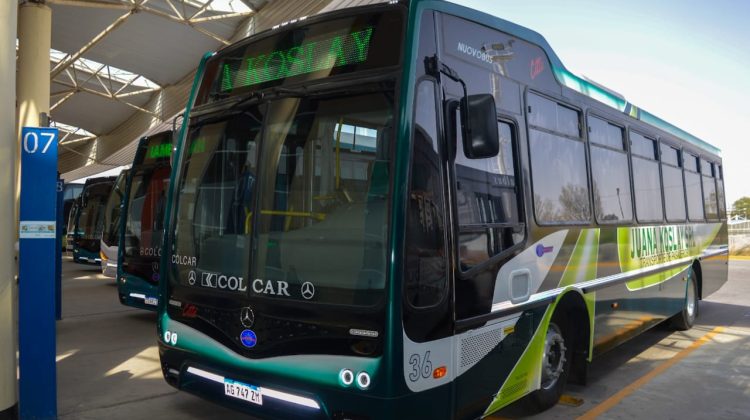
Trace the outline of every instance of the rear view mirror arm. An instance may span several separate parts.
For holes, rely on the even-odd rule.
[[[455,108],[458,107],[461,113],[461,129],[463,138],[470,138],[470,125],[468,109],[468,93],[466,84],[460,76],[457,71],[452,68],[438,59],[437,55],[425,58],[425,65],[426,73],[431,75],[436,78],[441,74],[461,85],[463,93],[463,97],[459,104],[455,103],[459,101],[446,101],[446,106],[445,111],[447,116],[453,118],[445,121],[451,121],[455,120]],[[455,151],[455,146],[451,146],[451,150]],[[455,124],[451,129],[455,130]]]

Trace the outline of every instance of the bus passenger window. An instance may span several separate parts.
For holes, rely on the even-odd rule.
[[[639,222],[651,222],[662,221],[663,217],[661,186],[656,145],[656,140],[631,131],[630,135],[633,172],[633,182],[636,201],[636,215]]]
[[[462,269],[467,270],[520,243],[524,237],[524,231],[521,222],[519,208],[513,133],[511,125],[504,122],[498,122],[498,129],[500,140],[500,149],[497,156],[484,159],[470,159],[465,156],[463,149],[463,143],[459,133],[455,162],[456,184],[456,200],[459,229],[459,255]]]
[[[589,224],[591,212],[587,175],[585,147],[579,127],[579,112],[538,95],[531,93],[527,97],[528,107],[529,138],[535,214],[539,224]]]
[[[615,223],[632,221],[632,204],[630,182],[630,173],[622,128],[597,117],[589,116],[588,120],[595,215],[599,223]]]
[[[680,150],[663,143],[660,145],[661,155],[662,180],[664,193],[666,216],[667,221],[672,222],[684,222],[686,218],[685,195],[683,178],[681,169],[682,165],[681,154]]]
[[[703,212],[702,191],[700,175],[698,172],[698,158],[695,156],[690,154],[686,154],[684,170],[685,186],[686,187],[688,218],[691,221],[703,221]]]
[[[721,165],[716,165],[717,170],[716,173],[717,195],[718,205],[719,219],[724,219],[726,216],[725,199],[724,195],[723,172]]]
[[[437,113],[434,82],[424,81],[419,84],[416,92],[413,145],[406,229],[405,292],[408,303],[414,307],[428,307],[440,303],[445,295],[447,284],[447,256],[445,250],[445,241],[444,204],[436,117]]]
[[[706,218],[712,220],[717,220],[719,215],[718,211],[716,188],[714,177],[714,171],[715,165],[702,159],[702,172],[703,194],[705,213]]]

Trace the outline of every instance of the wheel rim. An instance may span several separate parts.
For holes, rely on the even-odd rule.
[[[697,302],[696,301],[696,295],[695,288],[692,281],[689,278],[687,287],[686,308],[686,313],[688,317],[691,321],[694,320],[695,316]]]
[[[566,360],[566,348],[564,339],[558,326],[550,322],[545,339],[545,347],[542,365],[542,376],[541,385],[543,389],[549,389],[555,386],[560,376],[563,372]]]

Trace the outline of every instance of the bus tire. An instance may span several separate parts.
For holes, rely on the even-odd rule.
[[[699,310],[698,287],[695,278],[696,274],[692,267],[688,271],[686,290],[686,294],[682,310],[671,318],[671,326],[675,329],[681,331],[688,330],[692,328],[697,317]]]
[[[537,413],[548,409],[555,405],[561,397],[570,372],[573,352],[575,346],[567,324],[560,317],[554,316],[547,329],[545,341],[545,347],[542,362],[540,388],[530,393],[527,399],[531,409]]]

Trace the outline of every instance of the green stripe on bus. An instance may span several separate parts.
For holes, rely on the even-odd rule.
[[[600,236],[600,229],[596,229],[586,229],[581,231],[573,253],[562,277],[558,287],[563,287],[570,286],[585,281],[597,279],[598,255]],[[590,329],[588,359],[590,362],[593,352],[594,321],[596,294],[594,291],[583,296],[588,314]]]
[[[565,293],[575,288],[574,284],[595,279],[597,274],[598,253],[600,229],[585,229],[580,232],[574,249],[564,271],[558,287],[567,289],[561,293],[555,302],[547,308],[542,320],[527,347],[496,395],[489,407],[485,410],[485,416],[508,405],[524,395],[529,393],[539,388],[541,375],[541,360],[544,352],[546,332],[557,304]],[[591,331],[593,331],[595,293],[583,296],[589,312]],[[590,346],[593,342],[593,333],[590,338]]]
[[[546,332],[555,304],[547,308],[542,320],[534,334],[531,340],[511,372],[507,377],[493,401],[485,411],[484,416],[488,415],[504,407],[517,400],[524,395],[539,387],[541,363],[543,353],[545,345]]]

